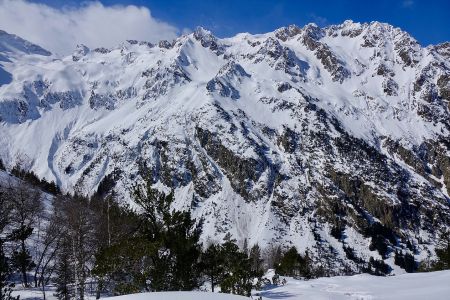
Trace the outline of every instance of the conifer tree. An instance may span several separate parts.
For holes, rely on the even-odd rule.
[[[305,256],[301,256],[297,251],[296,247],[291,247],[282,257],[279,264],[276,267],[276,273],[282,275],[287,276],[291,276],[295,277],[302,276],[309,279],[313,276],[312,261],[309,255],[308,251],[306,251]]]
[[[101,278],[103,286],[110,294],[117,295],[136,293],[143,290],[150,290],[149,286],[147,285],[147,281],[151,264],[150,256],[154,255],[157,250],[151,242],[141,236],[134,236],[118,241],[111,245],[101,249],[95,254],[95,265],[92,272],[97,278]]]
[[[214,289],[217,284],[220,283],[224,270],[224,260],[221,254],[221,246],[219,245],[211,244],[205,251],[202,255],[201,262],[202,260],[202,268],[204,273],[208,278],[211,285],[212,292],[214,292]]]
[[[227,241],[223,244],[222,243],[221,251],[224,262],[224,272],[222,280],[220,284],[222,292],[246,296],[250,296],[253,283],[253,279],[258,276],[252,272],[250,259],[248,257],[244,252],[239,249],[234,240],[227,237]]]
[[[436,249],[437,262],[436,263],[434,267],[435,270],[445,270],[450,269],[450,233],[448,232],[444,232],[446,233],[443,233],[437,248]]]
[[[364,269],[364,271],[369,273],[373,275],[380,276],[384,276],[390,272],[391,270],[390,266],[386,264],[383,260],[379,260],[375,259],[372,257],[370,257],[369,262],[367,269]]]
[[[399,266],[403,268],[406,272],[410,273],[415,271],[417,267],[414,258],[414,256],[408,253],[403,254],[403,253],[396,250],[394,257],[394,263]]]
[[[149,241],[153,243],[157,251],[150,256],[152,263],[149,273],[152,290],[158,291],[167,290],[192,290],[200,285],[200,266],[199,261],[201,250],[201,246],[199,242],[201,231],[201,223],[197,224],[194,219],[192,219],[189,211],[177,211],[171,209],[171,205],[174,199],[174,193],[165,194],[151,188],[151,180],[147,180],[144,184],[137,186],[135,190],[135,202],[141,207],[143,214],[143,232]]]
[[[264,272],[263,267],[263,260],[261,256],[261,249],[258,244],[256,244],[250,249],[249,253],[249,257],[251,268],[252,273],[257,277],[261,277],[262,276]]]
[[[276,266],[276,273],[281,275],[288,276],[298,276],[299,274],[299,270],[300,264],[299,266],[300,255],[295,247],[291,247],[282,257],[280,262],[278,266]]]
[[[98,284],[96,297],[99,298],[102,291],[116,295],[134,293],[147,288],[143,278],[148,270],[146,270],[148,255],[151,251],[148,240],[137,232],[139,221],[137,214],[126,205],[120,205],[112,194],[105,197],[100,195],[95,195],[90,202],[91,209],[97,213],[94,215],[95,233],[95,265],[92,272],[97,278]]]

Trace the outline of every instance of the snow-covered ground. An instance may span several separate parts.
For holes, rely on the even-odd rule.
[[[306,281],[289,278],[285,286],[270,287],[262,291],[255,291],[252,297],[257,300],[260,296],[264,299],[301,300],[319,300],[323,299],[332,300],[350,299],[352,300],[381,299],[385,300],[390,299],[401,300],[406,299],[411,300],[418,299],[445,300],[450,298],[450,270],[437,272],[408,274],[396,276],[380,277],[364,274],[352,276],[343,276],[317,279]],[[249,299],[247,298],[233,295],[202,292],[165,292],[163,293],[143,293],[109,298],[113,300],[230,300]],[[32,291],[20,291],[21,299],[42,299],[42,292],[34,290]],[[48,300],[55,299],[49,290],[46,295]]]
[[[155,293],[145,293],[114,297],[113,300],[238,300],[249,299],[246,297],[239,296],[228,294],[215,293],[205,292],[157,292]]]
[[[415,299],[431,299],[438,300],[450,299],[450,271],[440,271],[440,272],[405,274],[397,276],[383,277],[379,277],[366,274],[362,274],[353,276],[344,276],[325,278],[321,278],[307,281],[293,280],[288,280],[287,285],[277,287],[256,293],[264,299],[306,300],[337,299],[392,299],[399,300],[406,299],[410,300]]]

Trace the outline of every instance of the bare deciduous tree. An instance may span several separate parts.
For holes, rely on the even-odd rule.
[[[33,229],[42,216],[43,210],[42,194],[40,190],[33,188],[24,182],[19,180],[10,184],[9,189],[9,200],[12,210],[11,209],[10,225],[12,229],[9,238],[15,245],[13,249],[13,260],[14,264],[19,270],[22,276],[22,281],[25,287],[29,285],[27,274],[33,264],[29,252],[27,242],[33,231]]]

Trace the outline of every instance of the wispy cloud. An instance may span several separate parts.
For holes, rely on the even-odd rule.
[[[75,48],[76,44],[83,43],[90,47],[112,47],[127,39],[154,41],[162,39],[171,39],[177,36],[179,30],[173,26],[154,18],[148,8],[131,5],[125,6],[121,5],[105,6],[99,2],[88,2],[76,7],[53,8],[44,4],[34,3],[24,0],[0,0],[0,28],[37,44],[53,52],[64,54],[70,53]]]
[[[312,22],[316,23],[318,26],[323,27],[328,25],[329,23],[328,19],[324,17],[316,15],[317,14],[312,13],[311,15],[310,13],[310,17],[312,21]]]
[[[402,5],[403,7],[408,8],[412,8],[414,5],[414,1],[412,0],[403,0]]]

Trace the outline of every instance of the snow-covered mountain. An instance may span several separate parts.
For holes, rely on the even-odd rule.
[[[382,258],[398,272],[392,253],[395,249],[415,255],[417,261],[433,254],[438,232],[450,226],[450,113],[450,43],[423,47],[407,33],[390,25],[376,22],[362,24],[347,21],[342,24],[323,28],[310,24],[302,28],[291,26],[261,35],[239,34],[231,38],[219,39],[203,28],[172,41],[161,41],[158,45],[131,40],[113,49],[90,49],[82,44],[68,57],[56,57],[40,47],[0,31],[0,157],[9,167],[28,156],[31,168],[37,175],[56,182],[65,190],[92,194],[101,183],[129,200],[133,185],[149,175],[159,189],[176,189],[176,209],[191,209],[195,216],[204,218],[204,240],[221,240],[228,231],[241,242],[247,237],[250,243],[295,245],[302,251],[308,249],[320,260],[336,264],[336,270],[357,269],[360,261],[368,261],[370,256]]]

